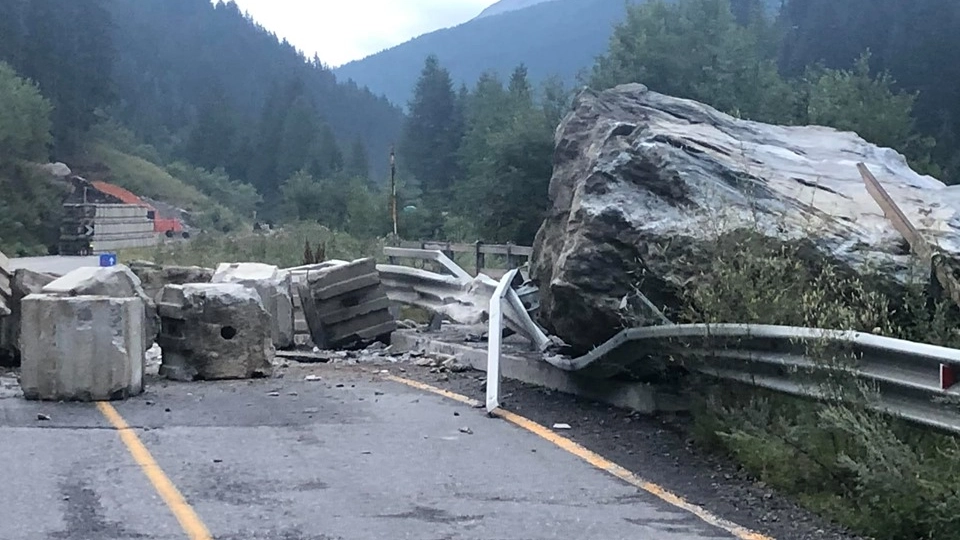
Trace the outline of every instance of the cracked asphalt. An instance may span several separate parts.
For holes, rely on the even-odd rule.
[[[602,471],[548,441],[503,420],[487,417],[482,410],[392,381],[370,366],[292,366],[281,379],[183,384],[153,381],[144,395],[114,405],[216,540],[332,540],[377,539],[458,540],[625,539],[689,540],[734,538],[731,534]],[[0,485],[0,540],[46,540],[179,539],[188,537],[107,420],[93,404],[35,403],[8,394],[0,394],[0,456],[4,457]],[[319,381],[305,381],[306,375],[319,375]]]

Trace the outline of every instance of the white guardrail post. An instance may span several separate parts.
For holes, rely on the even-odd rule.
[[[508,272],[500,281],[490,301],[488,340],[488,352],[486,394],[486,411],[491,413],[500,406],[500,393],[501,383],[500,360],[503,324],[503,303],[508,293],[512,290],[510,287],[518,271],[515,269]]]

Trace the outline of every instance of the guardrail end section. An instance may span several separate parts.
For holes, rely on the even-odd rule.
[[[510,287],[511,283],[516,276],[517,270],[511,270],[501,279],[490,300],[489,319],[488,342],[487,376],[486,391],[486,411],[491,413],[500,406],[500,395],[501,381],[500,362],[503,322],[503,303],[509,291],[513,291]]]

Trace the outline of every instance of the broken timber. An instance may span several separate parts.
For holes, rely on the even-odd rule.
[[[918,230],[909,220],[890,195],[865,164],[859,162],[857,166],[866,185],[867,190],[881,208],[885,216],[908,243],[913,253],[920,257],[923,262],[931,265],[931,285],[935,286],[937,281],[953,300],[960,306],[960,271],[951,268],[946,258],[926,241]]]
[[[369,258],[309,272],[305,281],[297,285],[304,315],[314,344],[321,349],[330,349],[350,346],[359,343],[377,340],[389,342],[389,337],[396,329],[396,321],[390,312],[390,301],[381,285],[380,278],[374,259]]]

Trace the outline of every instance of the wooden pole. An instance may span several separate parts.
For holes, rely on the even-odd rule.
[[[391,206],[393,229],[393,233],[395,237],[398,237],[398,225],[397,202],[397,195],[395,175],[396,171],[396,167],[395,152],[393,147],[391,147],[390,159],[391,173]]]

